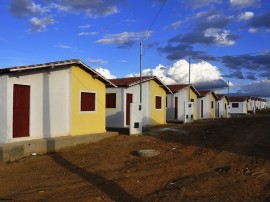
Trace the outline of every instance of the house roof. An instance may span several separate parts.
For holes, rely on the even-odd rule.
[[[140,77],[128,77],[124,78],[110,79],[111,82],[118,87],[129,87],[140,84]],[[154,76],[143,76],[142,79],[142,83],[152,80],[154,80],[168,93],[172,93],[171,91],[158,77]]]
[[[225,96],[225,100],[226,98],[228,102],[229,101],[228,96],[224,94],[216,94],[217,99],[220,100],[224,98]]]
[[[172,85],[167,85],[168,87],[172,92],[173,93],[177,93],[189,86],[189,84],[176,84]],[[194,87],[195,86],[190,85],[190,88],[194,91],[197,96],[201,95],[200,94]]]
[[[242,97],[244,96],[240,97],[242,96],[232,96],[234,97],[229,97],[230,102],[243,102],[248,99],[246,98],[248,97]]]
[[[100,80],[107,85],[110,85],[116,87],[115,85],[103,76],[93,69],[78,59],[70,59],[72,60],[67,60],[57,61],[39,64],[35,64],[24,66],[17,66],[6,68],[0,69],[0,74],[8,74],[17,72],[26,71],[37,69],[52,68],[52,69],[57,68],[62,66],[66,66],[77,65],[81,67],[81,68],[85,70],[94,77]]]
[[[211,90],[201,90],[199,91],[198,91],[200,95],[199,97],[204,97],[208,95],[209,94],[213,94],[214,98],[217,100],[218,99],[215,93]]]

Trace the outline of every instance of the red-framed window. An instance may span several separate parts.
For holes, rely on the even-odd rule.
[[[90,92],[81,92],[81,103],[80,110],[83,111],[95,111],[96,107],[96,93]]]
[[[155,109],[162,109],[162,97],[160,96],[155,96]]]
[[[116,108],[116,93],[107,93],[106,96],[106,108]]]

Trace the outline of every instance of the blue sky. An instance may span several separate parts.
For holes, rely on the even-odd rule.
[[[174,0],[70,0],[2,0],[0,7],[0,20],[1,24],[0,39],[1,68],[69,59],[79,59],[109,78],[139,75],[139,41],[143,40],[143,75],[157,75],[167,84],[188,83],[188,58],[191,58],[191,82],[199,88],[211,88],[219,92],[227,92],[226,85],[229,80],[231,93],[246,94],[270,98],[270,1],[264,0]]]

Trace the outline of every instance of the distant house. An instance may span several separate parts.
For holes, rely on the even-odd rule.
[[[216,94],[217,99],[216,104],[216,117],[219,118],[228,118],[228,109],[229,101],[227,96],[223,94]]]
[[[139,107],[140,101],[140,77],[130,77],[128,78],[111,79],[110,82],[111,82],[118,87],[116,88],[107,87],[106,92],[106,126],[114,128],[125,128],[130,126],[130,103],[132,103]],[[147,76],[142,78],[142,126],[149,125],[166,124],[166,93],[171,91],[158,77],[154,76]]]
[[[235,96],[233,97],[229,97],[231,109],[230,108],[230,113],[233,114],[243,114],[247,113],[248,109],[248,106],[247,97],[239,97]]]
[[[15,67],[0,69],[0,143],[61,136],[80,135],[105,132],[105,95],[106,85],[111,86],[115,86],[111,82],[79,60],[66,60],[49,63]]]
[[[210,90],[200,90],[202,91],[198,91],[200,95],[201,96],[198,96],[197,104],[198,108],[197,109],[198,119],[204,119],[211,118],[215,118],[215,103],[217,99],[217,98],[214,92]]]
[[[191,85],[190,88],[188,84],[177,84],[175,85],[167,85],[170,90],[171,90],[173,94],[169,93],[167,95],[167,121],[183,121],[184,123],[189,121],[190,120],[197,120],[197,96],[199,96],[199,92]],[[194,105],[189,105],[190,102],[194,103],[192,104]],[[188,108],[192,106],[193,110]],[[190,112],[191,111],[194,113],[189,114]],[[190,99],[189,101],[189,97],[190,95]]]

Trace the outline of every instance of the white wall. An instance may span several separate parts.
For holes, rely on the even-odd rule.
[[[129,93],[133,95],[133,105],[139,107],[140,101],[140,85],[134,85],[134,86],[127,88],[121,88],[123,87],[115,88],[108,88],[106,89],[106,93],[117,93],[117,97],[116,104],[117,105],[116,109],[106,109],[106,127],[115,127],[117,128],[130,127],[126,125],[126,94]],[[150,82],[144,82],[142,85],[142,122],[143,126],[148,125],[150,120],[149,118],[150,110],[149,106],[150,92]]]
[[[244,102],[230,102],[230,112],[231,114],[236,113],[247,113],[247,103],[246,101]],[[238,103],[238,108],[233,108],[232,105],[234,103]]]
[[[6,133],[7,135],[7,106],[7,76],[5,75],[0,75],[0,143],[5,142],[6,142],[7,138]]]
[[[225,107],[224,99],[222,99],[215,102],[216,111],[215,109],[215,113],[216,112],[215,116],[219,118],[224,117],[222,118],[226,118],[224,116],[224,110],[225,112],[224,105]],[[219,108],[218,106],[219,104]]]
[[[207,96],[200,98],[196,99],[198,100],[197,103],[197,113],[198,119],[201,119],[210,118],[210,97],[208,94]],[[203,117],[201,117],[201,100],[203,100]]]
[[[181,121],[185,122],[185,118],[186,112],[185,114],[185,109],[188,105],[187,106],[188,98],[188,88],[185,88],[183,89],[177,93],[173,94],[167,94],[167,103],[168,101],[166,115],[167,121],[176,121],[175,118],[175,97],[178,97],[178,114],[177,121]]]
[[[112,109],[106,109],[106,127],[117,127],[121,128],[125,126],[125,114],[124,110],[125,108],[124,93],[124,88],[106,88],[106,93],[116,93],[116,108]]]
[[[70,109],[71,105],[70,101],[71,83],[70,79],[71,77],[71,70],[67,68],[56,68],[58,69],[42,70],[36,70],[24,72],[25,71],[9,74],[7,90],[9,92],[7,96],[7,136],[9,142],[31,139],[53,137],[70,135]],[[13,88],[14,84],[29,85],[30,87],[30,137],[17,138],[13,138],[12,124],[13,120]]]

